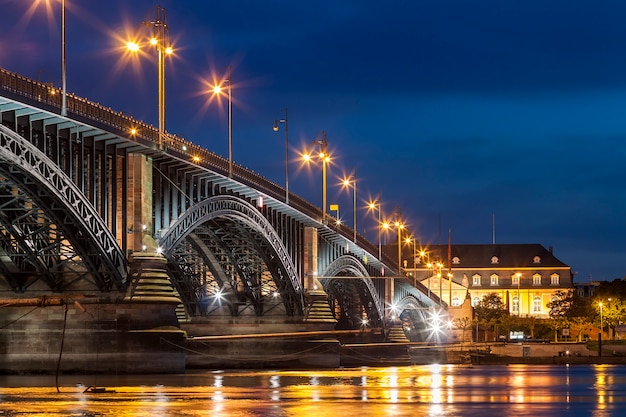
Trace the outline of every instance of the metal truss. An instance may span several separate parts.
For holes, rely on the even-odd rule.
[[[352,255],[347,254],[339,257],[328,266],[322,275],[320,282],[331,298],[331,303],[339,307],[341,312],[337,318],[339,322],[346,321],[350,328],[360,327],[364,312],[371,325],[384,324],[384,307],[365,267],[358,258]]]
[[[87,278],[85,266],[70,243],[56,226],[46,215],[45,211],[35,206],[31,198],[4,178],[0,178],[1,183],[0,190],[0,272],[6,279],[13,291],[18,292],[23,292],[40,279],[53,291],[58,292],[63,291],[79,280]]]
[[[203,293],[198,287],[209,289],[219,288],[219,295],[229,306],[232,315],[239,315],[250,307],[256,315],[264,315],[281,306],[287,315],[302,314],[303,308],[302,289],[290,257],[270,223],[249,203],[231,196],[220,196],[212,197],[189,209],[162,237],[159,242],[166,257],[178,266],[184,277],[175,280],[192,280],[194,290],[185,292],[196,298],[185,302],[190,307],[194,304],[206,304],[206,297],[212,299],[208,306],[214,306],[217,293]],[[187,272],[199,268],[186,262],[190,260],[196,263],[199,258],[210,273],[197,278]]]
[[[18,189],[31,200],[32,205],[39,208],[39,212],[29,212],[28,217],[31,224],[29,228],[22,227],[18,218],[13,219],[5,218],[4,234],[13,236],[15,243],[4,244],[3,249],[11,259],[9,253],[13,252],[13,265],[7,269],[23,267],[24,273],[30,268],[42,273],[42,268],[59,265],[67,259],[81,260],[101,291],[108,291],[114,288],[121,289],[125,287],[127,275],[126,259],[115,238],[97,212],[84,195],[65,173],[32,144],[22,137],[4,126],[0,124],[0,175],[14,188]],[[35,260],[44,252],[35,246],[28,248],[35,235],[39,245],[43,245],[44,239],[52,240],[54,249],[58,252],[59,258],[53,261],[50,256]],[[53,278],[49,273],[42,274],[53,290],[63,286],[58,277],[61,268],[52,268],[57,276]],[[35,224],[35,218],[45,218],[44,227],[36,232],[31,231]],[[31,253],[23,256],[24,262],[18,261],[16,253]],[[24,282],[11,284],[18,290],[23,287]],[[52,247],[47,247],[48,253],[54,253]],[[6,249],[17,248],[12,251]]]

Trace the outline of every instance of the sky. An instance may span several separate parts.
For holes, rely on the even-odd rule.
[[[289,143],[289,190],[322,207],[322,177],[320,165],[302,166],[300,154],[325,132],[332,157],[328,177],[328,204],[338,204],[341,221],[353,226],[353,189],[341,189],[340,178],[357,171],[357,230],[375,243],[377,214],[365,210],[367,200],[379,198],[384,219],[399,211],[408,229],[423,245],[445,243],[480,244],[538,243],[553,250],[556,257],[572,267],[575,283],[626,277],[626,163],[626,1],[539,0],[511,1],[493,0],[327,0],[305,1],[281,0],[216,2],[187,0],[66,0],[66,33],[67,91],[157,126],[157,54],[150,48],[131,58],[124,48],[127,40],[149,35],[157,6],[164,7],[174,54],[166,61],[166,130],[228,158],[227,101],[212,99],[207,85],[223,78],[232,67],[233,160],[283,186],[285,182],[285,125],[276,133],[271,126],[288,111]],[[0,67],[40,81],[61,85],[61,0],[0,0]]]

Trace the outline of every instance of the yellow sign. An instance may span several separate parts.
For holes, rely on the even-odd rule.
[[[333,211],[338,211],[339,209],[339,205],[337,204],[331,204],[330,206],[330,210]]]

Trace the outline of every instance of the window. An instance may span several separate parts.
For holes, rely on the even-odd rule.
[[[512,285],[517,286],[519,286],[520,282],[520,274],[513,274],[511,278],[512,278]]]
[[[472,305],[475,307],[479,304],[480,300],[480,298],[478,297],[474,297],[472,301]]]
[[[452,299],[452,306],[460,306],[461,304],[458,296],[454,296]]]
[[[535,296],[533,300],[533,312],[541,312],[541,297],[539,296]]]
[[[493,256],[491,259],[491,263],[494,264],[498,264],[499,262],[499,260],[497,256]]]
[[[490,277],[490,285],[493,286],[498,286],[499,284],[499,276],[496,274],[492,274]]]
[[[541,258],[539,256],[535,256],[533,259],[533,263],[537,264],[541,263]]]
[[[533,285],[536,286],[540,286],[542,282],[542,278],[540,274],[534,274],[533,277]]]
[[[456,256],[452,259],[452,263],[455,264],[460,264],[460,258]]]
[[[473,286],[480,286],[481,284],[481,276],[478,274],[474,274],[472,278],[473,280]]]
[[[560,277],[557,273],[551,275],[551,285],[559,285],[560,283]]]
[[[518,296],[514,296],[512,300],[512,312],[517,313],[521,312],[520,311],[519,297]]]

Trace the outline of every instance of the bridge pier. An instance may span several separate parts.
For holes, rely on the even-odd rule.
[[[332,330],[337,322],[328,303],[328,294],[324,291],[323,287],[316,277],[319,275],[318,266],[318,230],[314,227],[306,227],[304,230],[304,269],[307,273],[304,283],[305,293],[305,322],[322,324],[326,323],[328,330]]]
[[[135,254],[132,261],[135,271],[128,293],[64,294],[49,296],[33,296],[28,294],[21,298],[4,299],[0,301],[3,306],[0,322],[0,373],[54,373],[57,369],[62,373],[180,373],[185,371],[184,333],[178,326],[175,310],[180,301],[174,293],[164,270],[165,259],[156,254]]]

